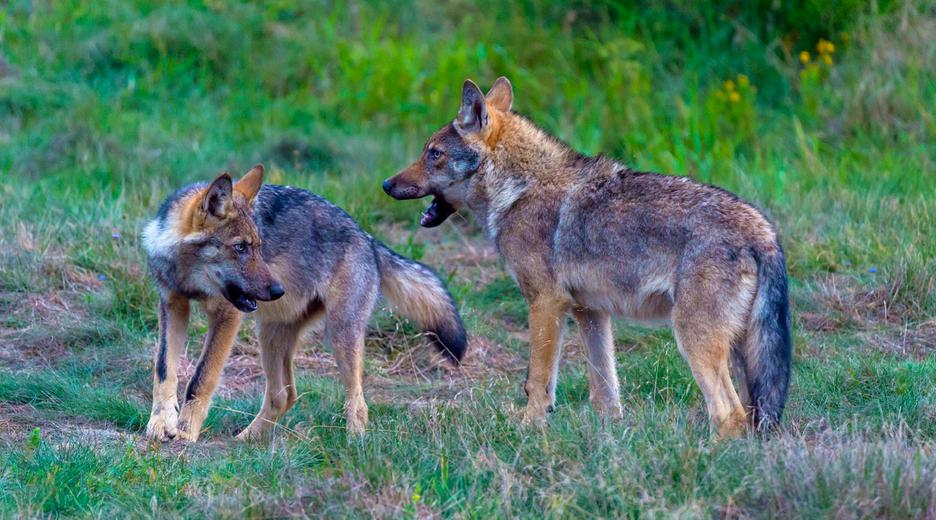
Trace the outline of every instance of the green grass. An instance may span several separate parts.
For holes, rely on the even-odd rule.
[[[936,514],[936,107],[936,22],[928,2],[668,2],[661,4],[508,2],[266,2],[8,2],[0,16],[0,516],[456,516],[919,517]],[[687,175],[728,188],[760,206],[776,221],[789,257],[795,324],[793,383],[782,433],[721,443],[710,439],[701,396],[669,332],[616,325],[624,416],[622,424],[602,425],[590,409],[583,356],[574,329],[568,335],[557,408],[545,432],[517,426],[526,353],[524,301],[467,215],[434,231],[420,230],[416,222],[424,202],[395,202],[383,194],[379,182],[413,160],[429,133],[455,116],[465,76],[487,87],[499,74],[511,77],[519,110],[583,152],[610,154],[637,168]],[[259,161],[268,167],[270,181],[313,189],[348,210],[368,231],[446,274],[477,349],[461,375],[441,371],[412,327],[383,312],[373,323],[367,363],[371,426],[364,442],[346,438],[341,417],[341,391],[320,344],[309,342],[300,372],[300,399],[271,445],[240,445],[229,440],[259,407],[260,390],[249,327],[242,332],[235,361],[198,445],[151,446],[139,436],[148,414],[156,299],[137,237],[163,197],[185,182],[209,179],[224,169],[240,174]],[[191,333],[195,345],[206,325],[199,316]],[[818,52],[820,39],[834,43],[834,52]]]

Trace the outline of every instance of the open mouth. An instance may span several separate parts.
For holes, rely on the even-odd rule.
[[[455,208],[451,205],[443,198],[439,196],[435,196],[430,205],[422,214],[420,221],[421,226],[429,228],[438,226],[448,218],[451,214],[455,212]]]
[[[239,310],[243,312],[248,313],[255,311],[257,308],[256,298],[250,296],[239,287],[235,285],[225,285],[224,297]]]

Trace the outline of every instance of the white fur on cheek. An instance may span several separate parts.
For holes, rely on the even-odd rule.
[[[460,175],[464,175],[468,170],[470,163],[466,160],[456,160],[452,162],[452,169]]]
[[[200,252],[201,256],[208,258],[213,258],[217,256],[220,250],[215,246],[207,246],[202,248]]]
[[[168,256],[175,247],[180,243],[182,238],[176,231],[173,222],[166,221],[161,224],[158,219],[149,222],[144,229],[142,236],[143,245],[148,255],[153,257],[160,256]]]

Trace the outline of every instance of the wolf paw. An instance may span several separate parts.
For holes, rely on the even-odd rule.
[[[146,435],[148,438],[162,442],[167,442],[176,438],[179,436],[178,421],[178,416],[174,409],[170,409],[161,413],[155,413],[151,415],[146,428]]]
[[[543,427],[547,424],[547,413],[551,412],[553,408],[553,405],[539,406],[528,404],[525,408],[522,415],[522,423],[525,425]]]
[[[368,421],[368,406],[361,400],[357,402],[350,402],[346,403],[345,408],[346,426],[349,434],[360,437],[364,435]]]
[[[269,431],[262,431],[251,426],[249,426],[235,436],[235,440],[242,442],[258,442],[266,440],[269,436]]]
[[[600,418],[605,421],[612,422],[622,421],[623,417],[623,410],[621,405],[619,402],[615,403],[613,402],[609,404],[607,401],[601,398],[591,398],[590,400],[593,408]]]
[[[717,426],[714,435],[715,439],[724,440],[742,437],[747,433],[749,424],[747,414],[741,407],[733,411],[730,415],[721,421]]]
[[[204,418],[203,412],[196,406],[186,403],[181,410],[178,423],[178,439],[185,441],[193,442],[197,441],[200,434],[201,424]]]

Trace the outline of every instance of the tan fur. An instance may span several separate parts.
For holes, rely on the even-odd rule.
[[[749,319],[758,287],[757,258],[783,257],[775,231],[759,211],[731,194],[687,179],[635,172],[605,157],[584,157],[511,110],[514,92],[506,78],[499,78],[480,104],[477,86],[468,79],[463,86],[462,105],[454,122],[429,137],[424,153],[416,162],[385,182],[384,189],[394,198],[405,199],[431,195],[454,209],[468,207],[485,226],[530,307],[531,348],[525,420],[540,423],[552,405],[561,336],[567,312],[572,308],[588,349],[590,400],[603,416],[621,417],[609,316],[614,313],[636,321],[672,325],[681,352],[687,360],[703,394],[715,431],[721,435],[738,435],[746,422],[747,388],[738,396],[730,379],[729,360],[733,346],[757,328]],[[477,168],[467,173],[457,163],[475,155]],[[750,367],[759,360],[746,359]],[[649,229],[642,236],[636,229]]]
[[[196,373],[190,385],[191,392],[180,411],[177,394],[177,361],[185,346],[190,309],[189,297],[166,287],[160,287],[160,334],[154,359],[154,383],[152,411],[146,430],[147,437],[162,441],[178,438],[194,441],[198,436],[240,324],[241,314],[231,303],[218,295],[199,300],[208,315],[209,327]],[[253,200],[262,182],[263,169],[258,165],[234,185],[226,172],[208,186],[194,191],[177,203],[161,226],[155,221],[146,227],[144,242],[149,254],[159,257],[173,256],[178,263],[193,268],[186,276],[187,290],[217,293],[220,282],[213,268],[199,269],[195,267],[204,261],[222,261],[236,253],[224,252],[216,245],[200,243],[207,237],[215,238],[227,248],[241,243],[259,246],[260,239],[250,217]],[[270,285],[275,279],[254,248],[243,265],[236,266],[248,282],[257,285]],[[209,198],[215,191],[229,194],[213,205]],[[159,367],[161,357],[164,379],[160,382]],[[165,352],[160,352],[160,344],[166,344]]]
[[[529,371],[525,387],[528,397],[528,402],[523,418],[527,423],[540,424],[545,422],[547,413],[554,404],[554,396],[550,390],[555,388],[555,376],[561,339],[569,304],[561,299],[545,295],[530,303],[531,352]]]
[[[437,323],[446,318],[444,311],[449,296],[441,288],[435,289],[427,289],[418,283],[418,278],[415,273],[403,272],[398,277],[384,277],[381,281],[381,292],[393,305],[396,310],[409,317],[418,323]]]
[[[240,325],[242,314],[221,298],[205,301],[204,309],[208,317],[209,331],[206,337],[199,364],[202,368],[201,378],[197,393],[185,402],[179,414],[179,431],[181,438],[191,441],[197,440],[224,367]]]
[[[293,361],[298,343],[303,331],[322,317],[321,308],[315,308],[299,319],[281,322],[260,321],[258,325],[258,335],[261,346],[261,362],[266,379],[266,386],[261,410],[248,427],[237,435],[238,440],[261,440],[267,438],[271,430],[296,402],[298,396],[295,382]]]
[[[258,164],[250,170],[233,186],[234,190],[242,196],[245,201],[252,201],[256,196],[262,184],[264,170],[263,166]]]
[[[167,377],[164,381],[160,382],[155,370],[153,376],[154,385],[151,415],[146,428],[146,435],[151,438],[158,439],[175,438],[178,434],[178,407],[177,388],[178,384],[177,369],[178,360],[185,347],[190,312],[189,299],[176,295],[167,297],[165,324],[163,322],[163,312],[159,312],[160,330],[166,329],[166,339],[168,350],[166,355]],[[154,367],[156,362],[154,350]]]

